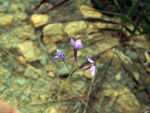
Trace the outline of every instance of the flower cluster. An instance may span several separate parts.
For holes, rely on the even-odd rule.
[[[76,62],[77,60],[77,51],[83,47],[83,45],[80,39],[79,39],[75,41],[71,38],[71,43],[74,50],[74,57]],[[88,57],[87,55],[87,60],[94,65],[90,65],[88,66],[83,68],[83,70],[85,70],[90,69],[92,77],[93,76],[95,75],[96,77],[96,66],[94,60],[92,58],[88,58]],[[52,58],[57,59],[62,59],[64,62],[65,58],[64,55],[61,51],[57,49],[56,54],[56,56]]]

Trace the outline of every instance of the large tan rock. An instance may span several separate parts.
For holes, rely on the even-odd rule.
[[[41,14],[33,14],[31,17],[31,22],[33,23],[34,27],[36,27],[37,28],[46,24],[49,22],[49,18],[48,15],[44,14],[43,15]]]
[[[63,25],[60,23],[53,23],[55,24],[50,24],[45,26],[43,29],[43,38],[44,36],[43,41],[45,43],[56,42],[62,40],[64,38]]]
[[[114,107],[117,112],[118,113],[139,113],[140,105],[140,104],[133,93],[127,88],[124,88],[118,91],[113,89],[104,90],[104,96],[111,98],[108,105]]]
[[[69,37],[73,36],[77,34],[81,34],[85,35],[82,33],[85,33],[87,28],[87,23],[83,21],[76,21],[74,22],[68,23],[65,28],[64,30],[65,32]]]
[[[103,15],[99,12],[95,10],[95,9],[85,5],[83,5],[79,7],[80,10],[82,14],[85,18],[101,18],[102,16]]]
[[[26,41],[18,45],[18,48],[17,48],[19,52],[23,55],[28,62],[33,62],[41,59],[40,49],[38,48],[36,48],[38,47],[34,45],[33,42],[29,41]]]
[[[21,32],[18,36],[18,38],[22,40],[31,39],[35,39],[35,35],[28,32]]]
[[[0,28],[4,29],[8,29],[10,26],[13,20],[13,16],[11,15],[0,15]]]

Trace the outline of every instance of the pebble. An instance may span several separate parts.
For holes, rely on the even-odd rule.
[[[43,14],[33,14],[31,17],[31,21],[34,27],[37,28],[42,26],[48,23],[49,21],[49,16],[45,14],[41,15]]]
[[[25,78],[21,77],[19,78],[17,78],[17,83],[22,86],[24,85],[26,81]]]
[[[5,15],[0,15],[0,28],[3,29],[9,29],[14,17],[11,15],[7,15],[9,14]]]
[[[0,85],[1,86],[0,89],[0,93],[2,93],[6,88],[6,86]]]
[[[22,54],[28,62],[33,62],[41,59],[41,55],[40,50],[37,46],[36,47],[32,41],[24,41],[23,43],[19,44],[17,48],[18,52]]]
[[[128,50],[127,52],[127,56],[131,59],[133,60],[137,60],[138,56],[137,53],[136,53],[132,51]]]

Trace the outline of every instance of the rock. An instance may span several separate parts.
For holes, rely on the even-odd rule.
[[[43,15],[41,14],[33,14],[31,17],[31,22],[33,23],[34,27],[36,27],[37,28],[42,26],[48,23],[49,22],[49,18],[48,15],[44,14]]]
[[[33,67],[30,67],[28,66],[25,71],[24,74],[24,76],[35,79],[39,78],[37,77],[42,75],[42,73],[41,69],[37,69]]]
[[[40,96],[39,94],[39,96],[42,101],[46,101],[46,100],[48,96],[46,95],[41,94]]]
[[[49,71],[48,76],[53,77],[55,77],[54,73],[50,72]]]
[[[24,65],[28,64],[27,63],[26,59],[22,56],[18,56],[17,59],[18,60],[20,64]]]
[[[18,45],[17,49],[19,53],[21,53],[25,58],[28,62],[33,62],[41,59],[41,54],[40,56],[41,52],[40,54],[40,50],[41,49],[37,48],[38,47],[34,45],[33,42],[29,41],[26,41]]]
[[[53,23],[55,24],[50,24],[45,26],[43,29],[43,38],[44,36],[43,41],[45,43],[56,42],[62,40],[63,40],[64,36],[63,37],[64,34],[63,29],[64,29],[62,24],[60,23]]]
[[[85,18],[101,18],[102,16],[102,14],[94,9],[88,6],[84,5],[80,6],[79,8],[81,12]]]
[[[56,111],[59,111],[54,108],[53,108],[48,112],[51,113],[59,113]]]
[[[115,75],[115,79],[118,81],[122,80],[121,79],[121,71],[119,72]]]
[[[24,21],[25,20],[29,17],[28,16],[25,12],[18,12],[14,14],[16,15],[15,16],[20,19]]]
[[[69,72],[68,68],[65,66],[63,66],[65,64],[61,64],[62,66],[62,68],[58,70],[60,71],[57,71],[57,74],[60,75],[68,74]],[[71,69],[71,66],[68,67]]]
[[[6,29],[10,28],[11,23],[12,23],[14,17],[11,15],[0,15],[0,28],[2,29]]]
[[[133,93],[127,88],[125,88],[118,91],[113,89],[104,90],[104,96],[111,98],[109,104],[109,106],[113,106],[118,113],[139,113],[140,105],[140,104]]]
[[[77,101],[74,106],[73,109],[75,111],[81,108],[81,103]]]
[[[32,34],[27,32],[21,32],[18,36],[18,38],[23,40],[30,39],[35,39],[35,35]]]
[[[22,86],[24,85],[26,81],[24,77],[19,77],[21,78],[17,78],[17,83]]]
[[[50,54],[56,51],[57,47],[55,43],[50,43],[45,46],[47,52]]]
[[[83,34],[83,32],[85,32],[87,28],[87,26],[86,22],[82,21],[76,21],[74,22],[68,23],[65,28],[64,30],[66,34],[70,37],[74,36],[76,34]]]
[[[138,57],[137,53],[136,53],[132,51],[128,50],[127,53],[126,53],[129,58],[133,60],[137,60]]]
[[[6,88],[6,86],[1,85],[0,89],[0,93],[2,93]]]

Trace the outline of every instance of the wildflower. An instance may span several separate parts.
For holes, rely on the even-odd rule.
[[[71,43],[74,49],[74,53],[75,61],[77,61],[77,50],[81,49],[83,46],[81,40],[79,39],[76,41],[74,41],[71,37]]]
[[[90,65],[88,66],[83,68],[83,70],[85,70],[90,69],[92,77],[93,76],[95,75],[96,77],[96,66],[94,60],[92,58],[88,58],[88,57],[87,55],[87,60],[94,65]]]
[[[65,59],[64,55],[61,51],[57,49],[56,54],[56,56],[52,58],[57,59],[63,59],[64,60]]]

